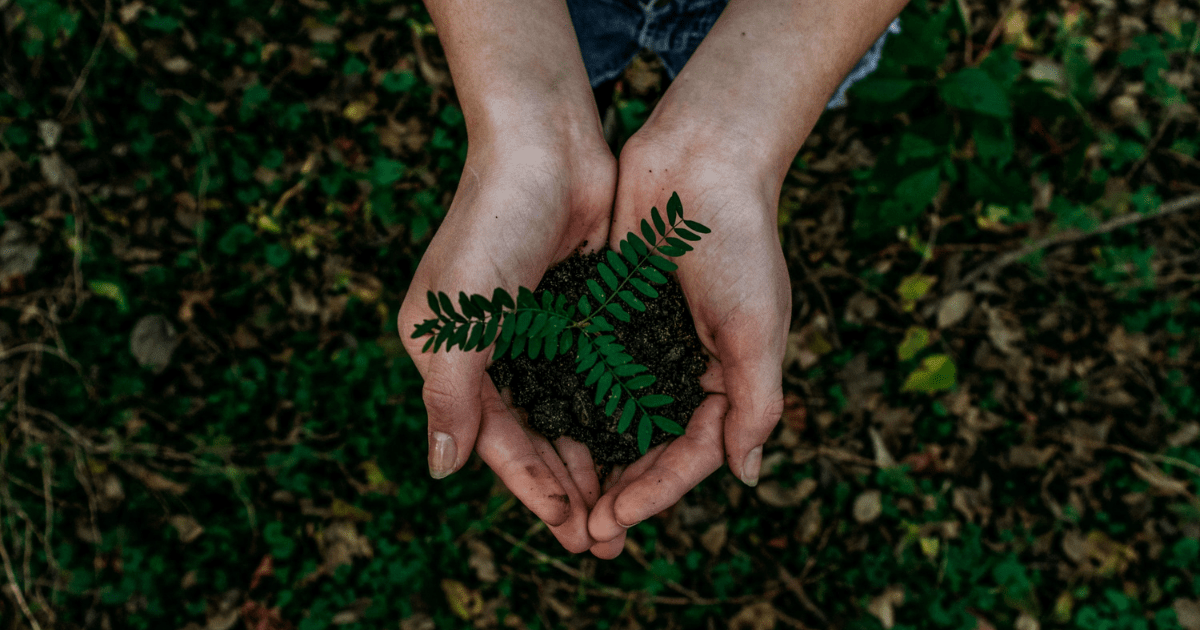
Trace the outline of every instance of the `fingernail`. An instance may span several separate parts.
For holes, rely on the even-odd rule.
[[[628,529],[638,524],[640,521],[635,522],[628,525],[621,523],[620,519],[615,519],[618,525],[625,529]]]
[[[760,472],[762,457],[762,447],[761,445],[751,450],[747,455],[744,461],[743,466],[742,479],[748,486],[753,487],[757,485]]]
[[[442,479],[450,474],[456,461],[457,452],[455,442],[452,436],[445,433],[435,431],[430,433],[429,442],[429,466],[431,476],[435,479]]]

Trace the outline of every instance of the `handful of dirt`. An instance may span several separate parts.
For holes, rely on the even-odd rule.
[[[499,390],[510,387],[514,404],[527,412],[529,425],[552,442],[563,434],[588,446],[595,462],[606,472],[613,466],[629,464],[641,456],[637,446],[636,422],[624,433],[617,433],[619,412],[610,417],[604,413],[603,405],[594,404],[595,388],[584,384],[585,374],[576,374],[576,353],[573,349],[552,359],[507,356],[494,362],[488,371]],[[654,411],[684,427],[705,396],[698,379],[706,370],[706,359],[679,284],[671,275],[666,283],[658,285],[659,297],[645,300],[646,311],[630,313],[630,322],[612,321],[616,342],[624,345],[627,353],[658,379],[652,384],[638,394],[666,394],[675,401]],[[536,289],[536,293],[546,290],[567,297],[567,303],[576,303],[587,291],[586,279],[601,280],[596,267],[604,258],[601,253],[571,256],[548,271]],[[650,447],[667,441],[671,435],[654,427]]]

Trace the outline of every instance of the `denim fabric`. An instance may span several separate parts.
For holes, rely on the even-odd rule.
[[[592,87],[595,88],[619,76],[641,49],[645,48],[657,54],[662,61],[669,77],[673,80],[711,28],[729,0],[570,0],[566,0]],[[828,104],[829,109],[845,105],[845,91],[849,86],[876,70],[887,35],[901,30],[897,18],[849,73]]]

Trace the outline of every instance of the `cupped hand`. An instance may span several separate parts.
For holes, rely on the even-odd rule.
[[[589,533],[596,542],[591,551],[602,559],[620,555],[627,528],[675,504],[685,494],[727,461],[732,472],[750,486],[757,484],[763,445],[783,414],[782,365],[791,310],[790,282],[777,231],[777,208],[781,179],[768,170],[755,168],[755,162],[722,153],[722,146],[704,146],[675,134],[658,131],[648,124],[625,144],[620,156],[618,183],[610,240],[617,243],[649,216],[652,206],[664,211],[672,192],[679,193],[685,217],[705,224],[712,229],[689,253],[675,259],[678,277],[702,344],[710,356],[709,369],[700,381],[709,397],[694,413],[684,435],[654,449],[619,473],[596,503],[589,518]]]
[[[398,324],[403,343],[424,379],[423,397],[428,415],[430,474],[439,480],[464,466],[473,448],[517,498],[546,523],[565,548],[574,553],[585,551],[594,543],[587,533],[587,517],[600,492],[596,471],[586,447],[565,437],[552,444],[529,428],[505,402],[485,370],[491,359],[491,347],[482,352],[447,351],[421,352],[426,338],[412,339],[416,325],[434,316],[427,304],[426,291],[444,292],[456,299],[459,291],[489,295],[499,286],[516,295],[517,286],[535,287],[548,268],[580,247],[585,251],[599,250],[606,242],[616,178],[616,160],[601,142],[584,149],[552,137],[541,143],[525,135],[511,134],[508,140],[472,143],[460,183],[449,211],[420,262],[399,313]]]

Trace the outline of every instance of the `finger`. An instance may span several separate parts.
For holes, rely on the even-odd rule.
[[[717,360],[713,359],[709,359],[706,370],[699,379],[699,383],[703,391],[707,393],[716,393],[725,394],[724,372],[721,363]]]
[[[474,447],[481,420],[481,395],[482,383],[485,378],[486,354],[454,350],[427,357],[423,373],[424,383],[422,394],[428,415],[429,463],[430,474],[436,479],[441,479],[458,470],[467,460]],[[496,390],[487,378],[491,390]]]
[[[591,510],[600,495],[599,482],[593,458],[587,446],[571,438],[564,436],[557,439],[554,445],[571,478],[581,494],[587,509]]]
[[[590,550],[593,555],[600,559],[610,560],[615,558],[621,554],[624,549],[627,534],[623,530],[617,537],[610,541],[598,542],[593,545]]]
[[[724,427],[725,456],[732,472],[749,486],[757,485],[761,464],[763,445],[782,416],[783,408],[782,363],[783,351],[761,351],[762,345],[761,336],[756,344],[746,343],[747,335],[732,334],[723,336],[718,341],[727,352],[722,352],[724,381],[729,403],[729,411]],[[752,354],[747,353],[745,348],[757,348],[761,350]]]
[[[521,426],[513,411],[505,405],[490,378],[486,376],[488,387],[484,389],[482,421],[476,451],[514,495],[539,518],[552,527],[566,523],[571,515],[569,495],[536,449],[526,430]]]
[[[614,512],[614,503],[621,491],[653,465],[667,448],[665,443],[651,449],[644,455],[621,471],[620,476],[608,484],[604,493],[593,508],[588,522],[589,532],[596,541],[610,541],[622,536],[627,528],[617,521]]]
[[[625,474],[626,487],[618,491],[611,510],[616,524],[624,528],[634,525],[673,505],[688,492],[721,466],[723,459],[721,426],[728,408],[725,396],[715,394],[707,397],[695,411],[683,436],[676,438],[648,468],[636,475]]]
[[[544,438],[526,429],[532,443],[540,456],[559,483],[566,491],[565,501],[570,513],[566,521],[560,524],[549,526],[549,530],[570,553],[581,553],[589,549],[594,542],[590,537],[587,530],[588,508],[582,494],[572,478],[570,473],[553,446]]]

